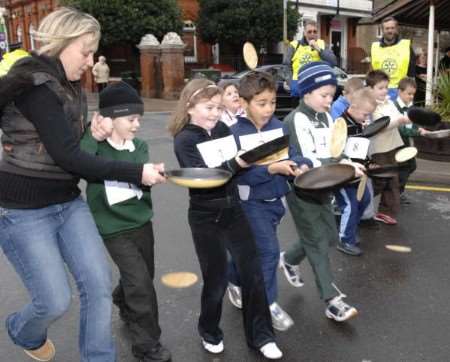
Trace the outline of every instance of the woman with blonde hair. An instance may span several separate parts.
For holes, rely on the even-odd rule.
[[[100,24],[92,16],[74,9],[63,7],[49,14],[41,23],[35,35],[41,46],[38,52],[16,62],[4,77],[0,77],[0,99],[3,157],[0,164],[0,245],[28,291],[31,301],[20,310],[7,317],[6,326],[10,339],[36,361],[49,361],[55,356],[55,347],[47,337],[48,328],[68,310],[71,299],[71,291],[65,265],[74,278],[80,294],[80,333],[79,337],[80,359],[85,362],[112,362],[117,359],[111,329],[111,273],[104,246],[87,205],[81,198],[78,183],[81,177],[91,180],[116,180],[138,184],[152,185],[166,180],[158,173],[163,170],[163,165],[139,164],[108,160],[80,151],[80,139],[87,126],[87,110],[86,99],[79,82],[82,75],[93,63],[93,55],[97,48],[100,35]],[[94,114],[90,131],[99,142],[110,135],[111,120]]]

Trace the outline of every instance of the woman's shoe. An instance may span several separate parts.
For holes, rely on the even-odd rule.
[[[30,350],[24,349],[24,351],[27,355],[35,360],[40,361],[48,361],[52,360],[56,353],[55,348],[51,340],[47,339],[44,344],[40,347],[36,349]]]

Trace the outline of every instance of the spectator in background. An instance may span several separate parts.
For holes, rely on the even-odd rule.
[[[445,51],[445,55],[444,56],[441,60],[439,64],[439,70],[444,71],[449,71],[450,69],[450,47],[447,47]]]
[[[406,76],[411,77],[415,77],[415,55],[411,45],[411,39],[401,39],[399,32],[399,28],[397,20],[393,17],[388,17],[382,20],[381,28],[383,36],[379,41],[372,43],[371,50],[371,64],[373,70],[383,70],[389,77],[388,93],[391,100],[397,99],[397,89],[399,81]]]
[[[308,19],[304,24],[304,31],[302,39],[300,41],[294,40],[291,42],[284,57],[283,64],[287,65],[290,72],[291,72],[290,76],[291,82],[290,86],[291,92],[291,96],[298,97],[298,86],[297,88],[298,73],[301,67],[311,62],[323,60],[333,67],[337,65],[337,59],[332,50],[326,49],[324,40],[318,38],[318,33],[317,22]]]
[[[417,55],[415,71],[416,73],[415,78],[417,86],[416,93],[414,99],[414,103],[420,105],[424,105],[425,101],[426,82],[427,70],[427,55],[424,51]]]
[[[93,67],[92,70],[92,74],[94,75],[94,79],[97,85],[98,92],[101,92],[108,84],[110,71],[109,67],[106,62],[106,58],[103,56],[99,56],[98,61]]]

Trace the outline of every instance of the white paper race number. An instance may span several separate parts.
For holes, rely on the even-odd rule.
[[[359,137],[349,137],[347,141],[347,143],[344,152],[348,157],[358,159],[366,159],[370,142],[371,141],[367,138]]]

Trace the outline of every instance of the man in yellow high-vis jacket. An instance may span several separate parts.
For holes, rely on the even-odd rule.
[[[372,69],[377,70],[382,70],[387,73],[390,79],[389,86],[389,95],[392,100],[397,99],[397,89],[399,81],[407,76],[410,77],[415,77],[415,55],[409,39],[401,39],[399,35],[398,23],[394,17],[388,17],[382,20],[381,28],[383,37],[378,41],[372,43],[371,52],[371,61]]]
[[[311,62],[321,60],[327,62],[332,67],[337,65],[337,59],[332,50],[326,49],[324,40],[318,39],[318,34],[317,23],[312,20],[306,20],[304,24],[304,30],[303,37],[300,41],[295,40],[291,42],[284,57],[283,64],[285,64],[291,73],[290,76],[291,82],[290,86],[291,92],[291,96],[298,97],[298,91],[297,87],[298,73],[301,67]]]

